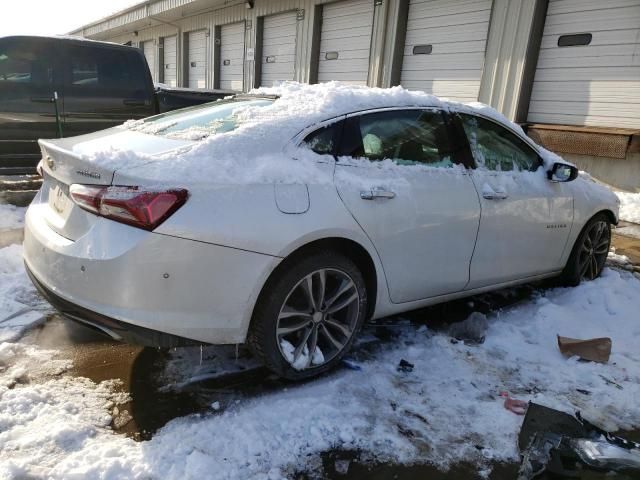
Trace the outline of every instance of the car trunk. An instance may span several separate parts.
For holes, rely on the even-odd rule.
[[[114,148],[129,149],[147,155],[158,155],[190,144],[192,142],[165,139],[136,132],[118,129],[110,129],[102,132],[76,137],[54,140],[39,140],[43,160],[42,164],[43,182],[40,195],[35,200],[44,220],[52,230],[66,239],[74,241],[84,235],[101,217],[80,208],[70,197],[69,190],[71,185],[76,184],[99,186],[111,186],[117,168],[123,166],[121,161],[112,165],[90,159],[85,153],[105,150],[107,145]]]

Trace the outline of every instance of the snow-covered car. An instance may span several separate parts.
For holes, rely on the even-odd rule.
[[[600,275],[610,246],[611,224],[617,223],[618,198],[558,157],[535,144],[518,127],[484,104],[460,104],[400,88],[378,89],[331,84],[316,85],[287,84],[73,138],[42,141],[44,184],[27,212],[24,252],[27,269],[41,292],[67,317],[98,328],[113,338],[163,347],[196,341],[214,344],[248,343],[257,356],[276,373],[292,380],[322,373],[339,363],[365,321],[481,292],[555,276],[572,285]]]

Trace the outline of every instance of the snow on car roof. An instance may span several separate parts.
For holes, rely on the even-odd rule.
[[[185,129],[184,134],[172,132],[171,137],[186,140],[200,140],[185,148],[153,156],[126,150],[126,145],[114,145],[107,151],[98,151],[90,155],[90,160],[124,171],[129,175],[155,181],[159,183],[179,178],[189,183],[203,181],[225,183],[302,182],[324,183],[332,180],[326,176],[326,168],[321,175],[316,165],[317,153],[298,148],[294,154],[284,154],[283,150],[291,146],[291,140],[308,127],[349,113],[387,107],[431,107],[472,112],[486,116],[524,135],[521,128],[492,108],[479,103],[463,104],[418,91],[410,91],[400,86],[389,88],[374,88],[333,82],[311,85],[294,82],[286,82],[279,86],[255,89],[248,95],[235,97],[239,99],[250,97],[271,97],[275,99],[270,105],[240,104],[233,112],[233,119],[238,127],[224,133],[216,133],[217,125],[212,123],[210,136],[202,135],[203,128]],[[120,128],[151,134],[161,133],[158,117],[128,122]],[[551,163],[560,159],[555,154],[540,149],[542,156]],[[391,162],[379,162],[382,167],[392,168]],[[170,115],[161,118],[162,122],[170,122]]]

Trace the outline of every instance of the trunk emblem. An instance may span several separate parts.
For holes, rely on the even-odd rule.
[[[82,176],[83,176],[95,179],[99,179],[101,178],[101,174],[97,172],[90,171],[86,169],[82,170],[77,170],[76,173]]]
[[[55,165],[55,163],[53,159],[52,159],[50,155],[47,155],[46,158],[46,162],[48,167],[53,170]]]

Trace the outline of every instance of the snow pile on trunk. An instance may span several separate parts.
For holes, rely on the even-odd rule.
[[[175,183],[176,179],[189,184],[206,183],[234,184],[284,182],[327,183],[332,180],[325,170],[317,168],[318,155],[306,149],[289,149],[290,143],[301,131],[320,122],[356,111],[387,107],[419,106],[447,109],[454,106],[459,110],[480,113],[507,125],[514,130],[522,132],[520,127],[489,106],[477,103],[464,105],[417,91],[409,91],[399,86],[385,89],[346,85],[336,82],[311,85],[288,82],[280,86],[256,89],[251,93],[280,96],[272,104],[265,106],[238,106],[233,115],[237,128],[223,133],[214,133],[190,146],[157,155],[147,155],[128,150],[128,145],[113,145],[104,150],[93,152],[87,159],[103,166],[119,170],[130,177],[138,177],[158,183]],[[121,129],[152,133],[154,124],[142,121],[126,122]],[[562,160],[558,156],[539,147],[547,165]]]
[[[631,193],[616,191],[616,193],[621,202],[620,209],[620,219],[622,220],[640,224],[640,193]]]
[[[0,342],[14,341],[27,328],[43,320],[45,306],[26,274],[22,258],[22,245],[11,245],[0,249]]]
[[[445,467],[465,460],[482,466],[494,461],[517,461],[516,439],[522,418],[504,409],[499,392],[506,391],[523,400],[531,400],[568,411],[582,410],[586,417],[607,428],[638,428],[640,421],[637,399],[640,395],[640,327],[637,317],[640,282],[629,273],[606,269],[601,278],[572,289],[557,289],[540,292],[530,301],[489,316],[485,343],[475,346],[452,342],[450,336],[406,323],[391,341],[361,344],[355,357],[360,359],[361,371],[341,370],[317,380],[235,404],[210,415],[195,415],[171,421],[151,441],[139,443],[108,432],[109,388],[62,379],[36,386],[19,386],[0,395],[0,478],[18,478],[29,476],[56,478],[218,478],[259,479],[288,477],[296,471],[317,466],[317,454],[330,449],[358,450],[383,462],[431,462]],[[556,334],[580,338],[610,336],[614,343],[609,364],[595,364],[564,358],[557,349]],[[412,371],[398,371],[401,358],[415,365]]]

